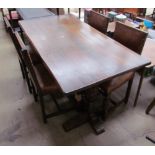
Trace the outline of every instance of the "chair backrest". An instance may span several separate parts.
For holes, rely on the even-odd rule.
[[[21,38],[18,32],[14,31],[12,27],[9,27],[8,30],[10,34],[12,40],[16,49],[18,55],[21,61],[23,60],[22,57],[21,50],[26,49],[26,47]]]
[[[30,74],[31,74],[32,79],[30,79],[34,81],[36,86],[38,87],[39,86],[36,75],[34,69],[34,64],[30,55],[30,51],[28,51],[21,37],[17,31],[15,31],[14,33],[16,44],[17,42],[17,46],[16,47],[18,48],[20,55],[21,56],[24,63],[28,69]]]
[[[148,33],[145,32],[140,30],[126,25],[120,22],[116,22],[116,25],[113,37],[114,39],[130,49],[139,54],[141,54],[143,47],[147,37]]]
[[[3,19],[6,27],[7,29],[7,30],[11,27],[10,23],[7,18],[8,17],[4,17]]]
[[[88,18],[88,24],[90,25],[101,32],[105,34],[106,34],[109,21],[109,18],[103,15],[92,10],[91,10],[89,15]]]
[[[88,16],[90,15],[90,11],[92,10],[88,9],[84,9],[84,22],[88,24],[88,19],[89,17]]]

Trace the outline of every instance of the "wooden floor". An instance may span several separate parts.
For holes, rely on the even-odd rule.
[[[148,105],[151,101],[155,95],[155,87],[149,83],[150,78],[146,78],[143,84],[140,97],[136,109],[132,106],[137,86],[138,74],[136,77],[132,89],[132,93],[128,105],[125,106],[123,105],[115,109],[108,118],[103,124],[105,128],[106,132],[98,136],[94,134],[88,123],[69,132],[65,132],[62,127],[63,122],[76,113],[72,112],[61,116],[50,119],[46,125],[42,123],[40,107],[37,103],[34,103],[33,97],[29,94],[25,83],[22,78],[17,57],[16,52],[9,35],[6,32],[3,25],[3,22],[0,17],[0,145],[116,145],[154,145],[150,141],[146,140],[145,136],[150,133],[155,133],[155,108],[151,111],[150,115],[145,115],[145,110]],[[123,96],[126,86],[124,86],[115,93],[113,97],[117,99]],[[48,97],[46,105],[52,105],[52,101]]]

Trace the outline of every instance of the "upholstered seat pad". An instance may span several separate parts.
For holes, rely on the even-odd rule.
[[[108,94],[112,92],[113,91],[118,88],[126,82],[130,80],[134,75],[134,72],[130,71],[132,72],[129,72],[114,78],[111,80],[101,85],[101,88]]]
[[[36,76],[40,89],[43,94],[47,94],[52,93],[58,91],[59,91],[59,87],[56,81],[48,71],[45,67],[44,64],[38,64],[34,66],[34,69]]]

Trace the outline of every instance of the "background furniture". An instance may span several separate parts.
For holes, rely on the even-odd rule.
[[[123,13],[130,13],[136,16],[142,15],[145,16],[146,10],[146,8],[116,8],[116,10],[115,8],[116,12]]]
[[[8,20],[12,28],[15,29],[19,28],[18,22],[20,19],[19,14],[17,12],[15,8],[11,8],[7,9],[8,8],[3,8],[1,9],[4,22],[4,23],[6,27],[6,23],[5,23],[7,18],[7,20]]]
[[[151,64],[150,67],[155,66],[155,51],[154,53],[155,49],[155,40],[153,39],[147,38],[145,45],[143,50],[142,55],[146,57],[150,60],[151,60]],[[150,103],[146,109],[146,114],[150,114],[149,113],[151,110],[155,105],[155,98],[154,98],[151,103]],[[154,77],[153,79],[150,79],[154,81]]]

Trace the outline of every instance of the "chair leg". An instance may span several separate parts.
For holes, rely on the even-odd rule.
[[[32,92],[35,102],[37,102],[38,100],[37,96],[38,98],[38,96],[34,85],[32,81],[30,79],[30,81],[32,88]],[[38,103],[39,103],[40,102],[38,102]]]
[[[129,99],[130,94],[133,81],[133,77],[132,79],[128,81],[128,85],[125,98],[124,99],[124,103],[127,104]]]
[[[153,100],[147,108],[145,112],[146,114],[150,114],[149,113],[151,110],[155,105],[155,97]]]
[[[136,96],[134,103],[134,107],[136,107],[138,98],[139,96],[140,91],[142,84],[144,76],[145,66],[140,72],[140,79],[137,91]]]
[[[81,17],[81,8],[79,8],[79,20]]]
[[[24,80],[25,78],[25,74],[23,66],[21,62],[19,61],[20,66],[23,78]]]
[[[21,29],[21,37],[24,43],[25,43],[23,32]]]
[[[61,109],[57,101],[53,95],[52,94],[52,98],[58,110],[61,111]]]
[[[41,105],[41,109],[43,118],[43,122],[46,123],[47,123],[47,119],[45,111],[44,100],[42,94],[38,93],[40,105]]]
[[[28,72],[25,66],[24,68],[26,81],[28,86],[28,91],[29,89],[30,94],[32,94],[32,91],[29,77],[28,76]]]

